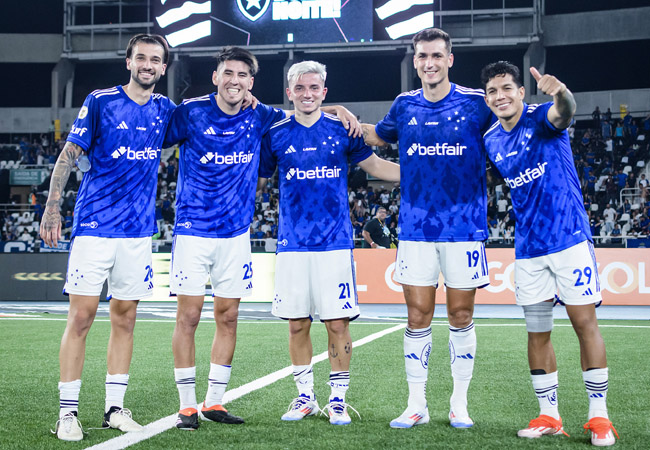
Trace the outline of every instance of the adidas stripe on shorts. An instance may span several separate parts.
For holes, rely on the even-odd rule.
[[[108,293],[107,297],[122,300],[138,300],[151,297],[153,293],[152,237],[134,238],[109,238],[93,236],[78,236],[73,239],[70,252],[64,293],[69,294],[91,296],[100,296],[105,280],[108,280]]]
[[[470,289],[483,287],[489,284],[488,267],[484,243],[480,241],[458,242],[436,242],[400,241],[397,252],[394,279],[400,283],[415,286],[433,286],[437,288],[439,276],[442,272],[445,286],[458,289]]]
[[[209,238],[178,234],[174,236],[170,274],[170,290],[172,294],[179,295],[202,296],[206,295],[206,285],[209,280],[212,286],[212,295],[224,298],[238,298],[250,296],[252,292],[252,279],[253,273],[249,233],[247,229],[243,234],[229,238]]]
[[[551,299],[557,294],[566,305],[583,305],[596,303],[602,300],[601,289],[592,242],[584,241],[567,249],[547,255],[526,259],[516,259],[515,264],[516,303],[521,306],[534,304]]]
[[[272,308],[272,315],[286,319],[312,318],[316,310],[321,320],[327,320],[345,318],[355,319],[360,313],[356,288],[356,280],[352,250],[346,249],[317,252],[281,252],[277,254],[275,273],[275,293]]]

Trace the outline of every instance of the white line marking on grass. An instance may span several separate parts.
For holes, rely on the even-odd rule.
[[[177,412],[169,416],[164,417],[143,427],[143,431],[127,433],[99,444],[86,448],[89,450],[118,450],[123,449],[161,433],[174,427],[177,416]],[[222,404],[226,404],[259,389],[263,388],[292,374],[293,370],[292,365],[284,368],[241,386],[225,393]],[[406,327],[406,324],[400,324],[375,333],[353,342],[353,348],[358,347]],[[324,352],[313,357],[312,363],[314,364],[328,359],[328,352]]]

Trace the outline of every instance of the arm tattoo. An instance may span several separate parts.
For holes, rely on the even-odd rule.
[[[63,192],[68,180],[76,159],[84,151],[81,147],[70,142],[67,142],[58,158],[51,175],[50,188],[43,218],[43,222],[46,229],[54,228],[59,224],[60,218],[59,206],[62,201]]]

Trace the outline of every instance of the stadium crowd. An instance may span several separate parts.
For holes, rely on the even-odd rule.
[[[610,110],[602,113],[597,106],[589,122],[580,122],[569,128],[576,168],[580,179],[584,202],[596,244],[622,244],[624,237],[649,237],[650,231],[650,114],[638,119],[627,113],[622,119],[614,119]],[[0,198],[5,198],[0,207],[0,228],[2,241],[24,241],[32,244],[38,240],[38,227],[49,188],[49,176],[43,183],[31,187],[27,208],[11,197],[8,172],[12,169],[52,168],[65,143],[65,138],[54,141],[51,133],[43,133],[30,141],[26,136],[15,143],[0,146]],[[357,245],[361,244],[363,226],[375,216],[377,208],[381,206],[387,209],[386,224],[396,241],[400,200],[400,188],[398,182],[389,187],[377,181],[368,180],[366,174],[356,166],[350,171],[348,195],[351,220]],[[178,160],[172,151],[161,159],[158,175],[156,211],[159,233],[153,238],[167,242],[172,240],[175,214],[176,183],[178,175]],[[250,236],[254,246],[267,251],[275,251],[278,225],[277,221],[279,194],[277,179],[273,179],[257,196]],[[509,186],[495,175],[496,181],[488,185],[488,224],[490,231],[490,244],[513,244],[516,219],[513,214]],[[62,229],[65,240],[70,238],[76,194],[83,174],[77,169],[66,185],[64,203],[62,207]],[[390,161],[399,162],[397,145],[375,148],[377,155]]]

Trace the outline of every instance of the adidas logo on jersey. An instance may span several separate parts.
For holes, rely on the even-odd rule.
[[[439,156],[463,156],[463,151],[468,147],[460,144],[436,143],[436,145],[426,146],[418,143],[414,143],[407,149],[407,153],[410,157],[416,153],[420,155]]]
[[[211,128],[206,129],[203,134],[206,135],[216,135],[216,133],[212,126]]]
[[[352,309],[352,307],[350,303],[348,302],[346,302],[344,306],[343,305],[342,309]]]
[[[503,160],[503,158],[500,153],[498,153],[495,159],[495,162],[499,162]]]
[[[412,125],[410,126],[416,125],[418,124],[416,118],[414,117],[412,117],[410,121],[409,120],[408,125]]]
[[[589,288],[581,295],[584,296],[589,296],[593,295],[593,290],[592,292],[591,288]]]
[[[111,154],[112,158],[117,159],[126,154],[127,159],[132,160],[153,160],[157,159],[160,149],[154,149],[150,147],[146,148],[143,150],[133,150],[129,147],[121,146]]]
[[[327,166],[322,166],[315,169],[306,170],[302,170],[298,168],[290,168],[285,176],[286,180],[291,180],[295,176],[297,180],[312,179],[340,178],[341,168],[336,167],[332,168],[328,168]]]
[[[125,122],[123,120],[116,128],[118,129],[125,130],[129,129],[129,128]]]
[[[244,164],[249,163],[252,159],[254,155],[253,153],[246,153],[239,151],[241,152],[228,155],[221,155],[217,153],[209,152],[199,159],[202,164],[206,164],[212,160],[215,164],[221,165],[226,164]]]
[[[296,153],[296,152],[295,148],[291,145],[290,145],[285,152],[285,154]]]
[[[249,282],[249,283],[246,287],[246,288],[244,289],[249,290],[253,288],[252,282]]]
[[[474,280],[479,279],[479,275],[477,271],[473,276],[472,279]]]

